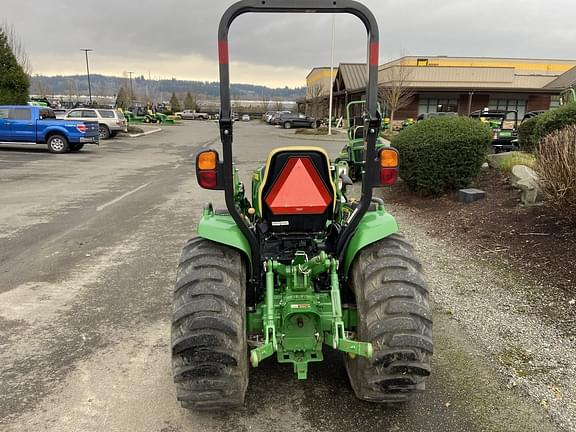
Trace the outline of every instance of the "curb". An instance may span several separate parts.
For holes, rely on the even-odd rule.
[[[324,141],[330,142],[339,141],[346,142],[348,138],[344,137],[338,137],[334,135],[330,136],[318,135],[310,135],[300,134],[296,135],[296,134],[289,135],[278,133],[276,135],[281,138],[290,139],[301,140]]]
[[[131,138],[135,138],[148,135],[159,132],[163,130],[162,128],[155,128],[157,129],[152,129],[152,130],[141,133],[135,134],[129,134],[127,135]]]

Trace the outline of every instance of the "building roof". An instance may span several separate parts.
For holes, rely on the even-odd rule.
[[[367,65],[364,63],[340,63],[339,68],[338,74],[340,74],[343,81],[345,87],[348,91],[360,89],[365,88],[367,83]]]
[[[546,85],[545,84],[545,88],[560,90],[570,87],[574,86],[576,83],[576,66],[575,66]]]
[[[328,67],[316,67],[312,68],[306,77],[307,78],[312,74],[317,71],[322,70],[330,70],[330,69],[329,65]],[[335,67],[334,69],[336,69]]]

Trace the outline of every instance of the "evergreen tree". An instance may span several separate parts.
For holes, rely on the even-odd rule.
[[[29,99],[29,95],[28,91],[30,83],[29,78],[19,64],[8,42],[6,34],[0,28],[0,105],[5,105],[26,104]]]
[[[172,93],[172,95],[170,101],[172,112],[176,112],[181,111],[181,108],[180,103],[175,93]]]
[[[124,110],[130,108],[130,98],[128,92],[124,87],[122,85],[118,91],[116,99],[116,106],[117,108],[121,108]]]
[[[188,92],[184,100],[184,109],[189,110],[196,111],[197,107],[196,97],[194,96],[189,92]]]

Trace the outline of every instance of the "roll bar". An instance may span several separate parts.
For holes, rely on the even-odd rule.
[[[366,139],[367,143],[365,169],[362,185],[362,193],[359,205],[340,236],[337,245],[338,258],[343,258],[347,244],[362,217],[366,213],[372,198],[372,189],[378,182],[378,164],[376,150],[376,141],[381,119],[377,111],[377,93],[379,38],[378,27],[375,17],[367,7],[357,1],[349,0],[242,0],[229,7],[221,18],[218,31],[218,43],[221,109],[219,122],[220,134],[223,150],[223,169],[226,206],[251,245],[253,266],[257,266],[260,259],[259,243],[255,232],[250,230],[248,223],[237,208],[234,199],[233,169],[232,158],[233,128],[231,112],[228,42],[228,35],[231,24],[239,16],[246,13],[347,13],[358,17],[365,25],[368,37],[367,58],[368,75],[366,97],[367,118],[365,120]]]

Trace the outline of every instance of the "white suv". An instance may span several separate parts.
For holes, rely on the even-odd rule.
[[[99,136],[102,141],[116,136],[118,132],[127,132],[127,122],[123,113],[113,109],[102,109],[78,108],[71,110],[65,114],[64,119],[70,119],[88,121],[97,121],[99,124]]]

